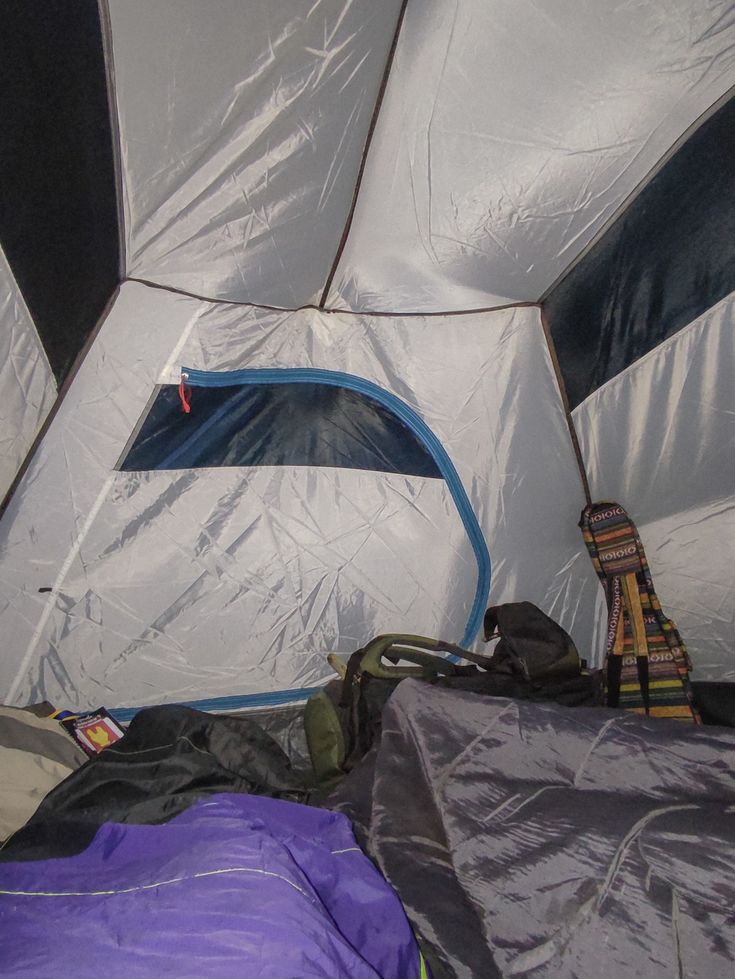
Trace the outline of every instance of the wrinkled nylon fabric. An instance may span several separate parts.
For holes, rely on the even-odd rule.
[[[72,963],[74,974],[85,979],[112,974],[119,976],[239,977],[246,975],[285,979],[302,976],[366,979],[419,977],[419,953],[398,899],[358,847],[345,817],[278,800],[225,794],[197,803],[167,823],[155,826],[103,823],[90,847],[75,857],[0,866],[0,959],[3,975],[36,977]]]
[[[661,0],[655,3],[574,2],[570,0],[465,0],[461,3],[427,0],[409,3],[360,191],[351,231],[327,304],[365,310],[423,311],[473,308],[521,300],[536,301],[569,266],[691,124],[735,84],[735,8],[730,0]]]
[[[128,274],[215,298],[245,300],[290,307],[318,300],[334,258],[350,206],[365,140],[400,8],[400,0],[281,0],[277,3],[243,3],[239,0],[218,0],[215,6],[180,0],[110,0],[110,14],[120,132]]]
[[[183,363],[209,371],[275,367],[290,368],[306,363],[363,377],[396,394],[415,410],[444,444],[464,484],[487,541],[493,563],[492,600],[496,604],[522,597],[535,602],[570,630],[584,656],[595,657],[603,610],[601,592],[588,576],[588,558],[579,547],[574,508],[582,495],[555,377],[545,345],[537,308],[525,308],[461,316],[376,317],[307,311],[277,312],[256,309],[213,308],[194,322],[179,356]],[[547,489],[554,485],[560,497],[553,501]],[[164,374],[162,380],[175,380],[175,368]]]
[[[469,979],[480,975],[572,977],[639,976],[667,978],[673,974],[712,979],[732,973],[735,954],[731,917],[735,880],[732,871],[735,733],[725,729],[703,729],[601,709],[561,707],[485,698],[403,681],[384,710],[382,739],[370,771],[357,769],[343,784],[332,803],[355,819],[370,854],[396,889],[414,925],[452,975]]]
[[[326,651],[350,652],[378,632],[409,631],[459,639],[474,596],[477,570],[469,542],[443,481],[355,471],[272,468],[134,474],[112,472],[157,382],[176,382],[181,363],[204,370],[311,366],[342,370],[381,385],[418,412],[447,449],[470,498],[494,559],[493,601],[528,599],[567,627],[583,655],[594,657],[605,616],[601,593],[575,525],[583,500],[555,379],[535,308],[446,318],[370,318],[305,310],[291,314],[203,303],[130,282],[122,292],[4,520],[0,620],[13,636],[13,654],[0,662],[0,682],[20,700],[42,696],[77,706],[131,706],[309,686],[327,676]]]
[[[621,500],[639,528],[661,602],[681,631],[694,663],[694,680],[735,679],[731,655],[735,646],[735,505],[732,498],[735,481],[735,335],[732,326],[735,315],[735,296],[728,297],[589,397],[572,413],[594,498]]]
[[[2,249],[0,249],[0,498],[5,495],[56,397],[56,383],[35,327]]]
[[[735,49],[732,44],[733,4],[727,0],[671,0],[641,4],[547,0],[542,9],[531,0],[466,0],[462,3],[409,2],[364,173],[351,232],[327,303],[353,309],[413,311],[472,308],[538,298],[574,260],[689,126],[735,83]],[[319,300],[347,219],[369,126],[401,5],[399,0],[301,0],[257,5],[219,0],[215,13],[200,4],[170,0],[111,0],[110,8],[123,174],[128,273],[208,296],[289,307]]]

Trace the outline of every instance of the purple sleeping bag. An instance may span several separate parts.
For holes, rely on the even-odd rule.
[[[0,975],[34,977],[52,974],[107,979],[157,976],[292,979],[306,977],[411,979],[422,975],[418,949],[399,899],[355,843],[349,821],[343,815],[279,800],[246,795],[220,794],[202,800],[168,822],[158,825],[102,824],[89,848],[72,857],[0,865]]]

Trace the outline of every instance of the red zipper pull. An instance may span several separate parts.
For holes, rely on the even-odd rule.
[[[183,411],[188,414],[191,410],[191,405],[190,401],[191,395],[191,388],[187,386],[185,382],[188,377],[188,374],[182,372],[179,387],[179,394]]]

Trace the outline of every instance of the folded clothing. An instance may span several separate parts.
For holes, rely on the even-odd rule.
[[[0,862],[67,856],[87,848],[102,822],[161,823],[182,811],[204,795],[227,792],[241,792],[285,798],[301,802],[308,796],[306,787],[277,743],[252,718],[241,716],[216,716],[185,707],[172,705],[149,708],[134,716],[124,737],[107,748],[49,793],[34,815],[0,851]]]
[[[2,798],[0,802],[0,841],[10,836],[28,820],[48,793],[87,760],[86,755],[64,731],[58,721],[48,717],[40,717],[31,711],[14,707],[0,706],[0,784],[2,788]]]

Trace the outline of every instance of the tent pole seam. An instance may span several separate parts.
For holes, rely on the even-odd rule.
[[[431,318],[477,314],[524,308],[539,308],[539,303],[535,301],[516,301],[497,305],[464,309],[421,311],[379,310],[366,310],[337,307],[321,307],[312,303],[291,307],[277,306],[250,301],[213,298],[136,276],[125,276],[123,283],[136,283],[151,288],[203,302],[215,305],[239,306],[268,311],[288,313],[311,310],[327,314],[341,314],[353,316]]]
[[[592,503],[592,499],[589,482],[576,430],[570,409],[568,397],[555,346],[546,314],[544,308],[540,305],[540,320],[553,367],[561,397],[569,433],[586,501],[588,505]]]
[[[39,332],[37,324],[31,313],[25,298],[8,259],[4,252],[0,242],[0,255],[5,261],[10,278],[16,290],[17,298],[28,320],[32,327],[32,337],[34,342],[38,349],[41,358],[46,367],[54,385],[54,389],[58,392],[58,383]]]
[[[350,233],[371,144],[384,98],[406,12],[408,0],[403,0],[394,32],[392,43],[388,55],[367,135],[357,176],[351,204],[341,238],[318,305],[321,310],[325,308],[330,289]]]
[[[120,127],[116,89],[114,55],[113,49],[111,20],[108,0],[98,0],[98,7],[104,62],[106,70],[107,94],[114,173],[118,231],[118,275],[121,282],[125,278],[127,266],[127,253],[126,232],[123,201],[123,172],[121,154],[121,142]]]
[[[732,86],[708,107],[693,121],[656,162],[597,231],[589,242],[544,291],[537,302],[544,304],[554,291],[624,215],[630,206],[677,152],[702,125],[731,99],[735,96],[735,85]]]

